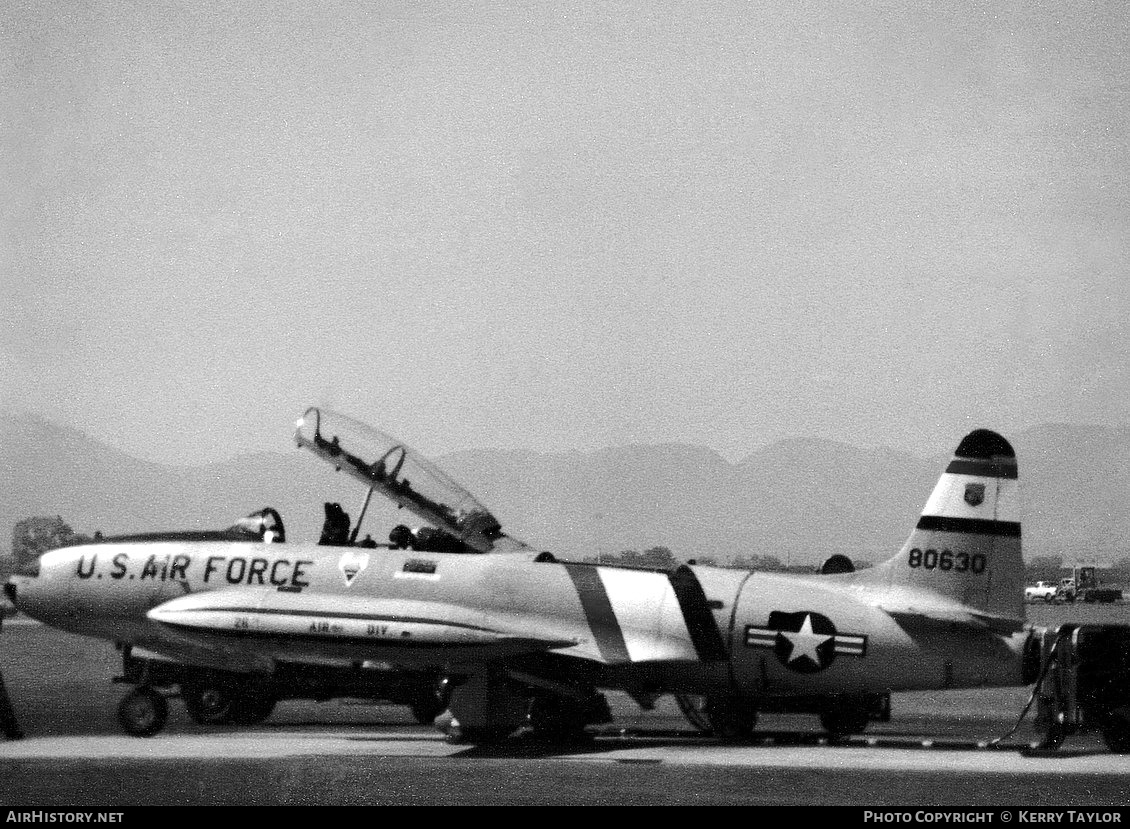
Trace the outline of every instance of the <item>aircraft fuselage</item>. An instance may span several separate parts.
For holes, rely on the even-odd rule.
[[[1027,631],[1003,634],[966,625],[905,626],[879,607],[884,587],[849,574],[807,577],[695,566],[669,573],[540,560],[532,554],[450,554],[391,549],[210,541],[206,542],[102,543],[54,550],[41,558],[39,575],[14,578],[20,609],[56,627],[234,670],[269,670],[272,661],[379,660],[403,667],[450,670],[462,664],[500,662],[533,652],[551,655],[563,664],[585,665],[604,687],[642,687],[659,692],[711,693],[726,690],[750,696],[873,693],[889,691],[1024,684],[1022,660]]]

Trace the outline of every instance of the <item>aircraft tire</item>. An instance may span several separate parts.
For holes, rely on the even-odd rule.
[[[864,732],[870,720],[866,710],[852,706],[847,706],[820,713],[820,722],[831,738],[839,739]]]
[[[277,703],[277,699],[274,695],[267,693],[250,691],[233,701],[229,717],[231,722],[240,725],[256,725],[268,719],[272,713]]]
[[[706,715],[714,734],[726,741],[747,742],[753,739],[758,719],[757,712],[749,703],[740,700],[722,699],[708,699],[705,708]]]
[[[555,742],[576,740],[583,737],[586,721],[584,709],[579,702],[569,697],[547,694],[539,694],[532,699],[529,706],[527,720],[536,739]]]
[[[409,704],[412,715],[419,724],[426,725],[432,724],[437,716],[445,710],[445,704],[434,694],[429,692],[421,694]]]
[[[195,723],[203,725],[217,725],[231,722],[235,700],[230,691],[225,687],[207,682],[191,682],[182,685],[181,693],[188,715]]]
[[[497,728],[475,728],[471,727],[465,728],[457,724],[453,721],[447,731],[445,738],[446,743],[457,745],[472,744],[496,744],[501,742],[509,736],[512,730]]]
[[[133,736],[148,737],[157,734],[165,725],[168,715],[168,706],[164,696],[150,687],[140,687],[132,690],[124,696],[119,704],[117,712],[119,722],[125,732]]]

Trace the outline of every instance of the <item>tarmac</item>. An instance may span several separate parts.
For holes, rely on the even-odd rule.
[[[451,745],[431,727],[407,724],[283,722],[246,729],[178,730],[145,739],[115,734],[53,735],[0,744],[0,806],[19,809],[143,805],[471,805],[679,804],[684,805],[854,805],[879,807],[988,806],[1089,808],[1130,803],[1130,756],[1110,754],[1091,734],[1072,737],[1058,752],[1033,752],[1025,742],[996,746],[951,735],[943,740],[899,732],[856,737],[837,745],[814,733],[768,732],[751,745],[733,745],[680,728],[675,718],[663,716],[646,730],[605,727],[589,740],[568,746],[546,746],[520,734],[501,744],[486,746]],[[375,706],[372,712],[398,718],[392,706]]]
[[[433,727],[415,724],[405,707],[345,700],[324,702],[284,701],[268,721],[255,727],[204,727],[191,722],[175,698],[166,729],[150,739],[122,735],[113,713],[125,687],[109,683],[116,655],[108,644],[39,627],[4,624],[4,669],[27,739],[0,743],[0,807],[17,810],[172,805],[843,805],[877,808],[983,807],[987,808],[1080,809],[1130,805],[1130,755],[1111,754],[1096,733],[1076,733],[1055,753],[1031,750],[1040,733],[1027,720],[1009,735],[1028,695],[1028,689],[992,689],[895,695],[891,722],[871,724],[866,733],[835,744],[822,735],[814,717],[764,715],[753,743],[737,746],[694,731],[668,697],[652,712],[639,711],[624,695],[609,695],[615,721],[596,730],[589,740],[564,746],[541,745],[522,732],[497,746],[450,745]]]

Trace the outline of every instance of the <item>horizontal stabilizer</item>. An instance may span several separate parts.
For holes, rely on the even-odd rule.
[[[982,613],[966,609],[933,607],[929,608],[910,607],[897,609],[880,607],[907,631],[925,628],[935,628],[940,625],[957,625],[983,630],[1002,635],[1010,635],[1023,629],[1025,623],[1021,619]]]

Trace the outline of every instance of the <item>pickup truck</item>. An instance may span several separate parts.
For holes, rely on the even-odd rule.
[[[1029,586],[1025,588],[1024,596],[1025,600],[1029,602],[1042,601],[1050,603],[1056,600],[1059,590],[1059,585],[1054,582],[1046,581],[1040,581],[1034,586]]]

